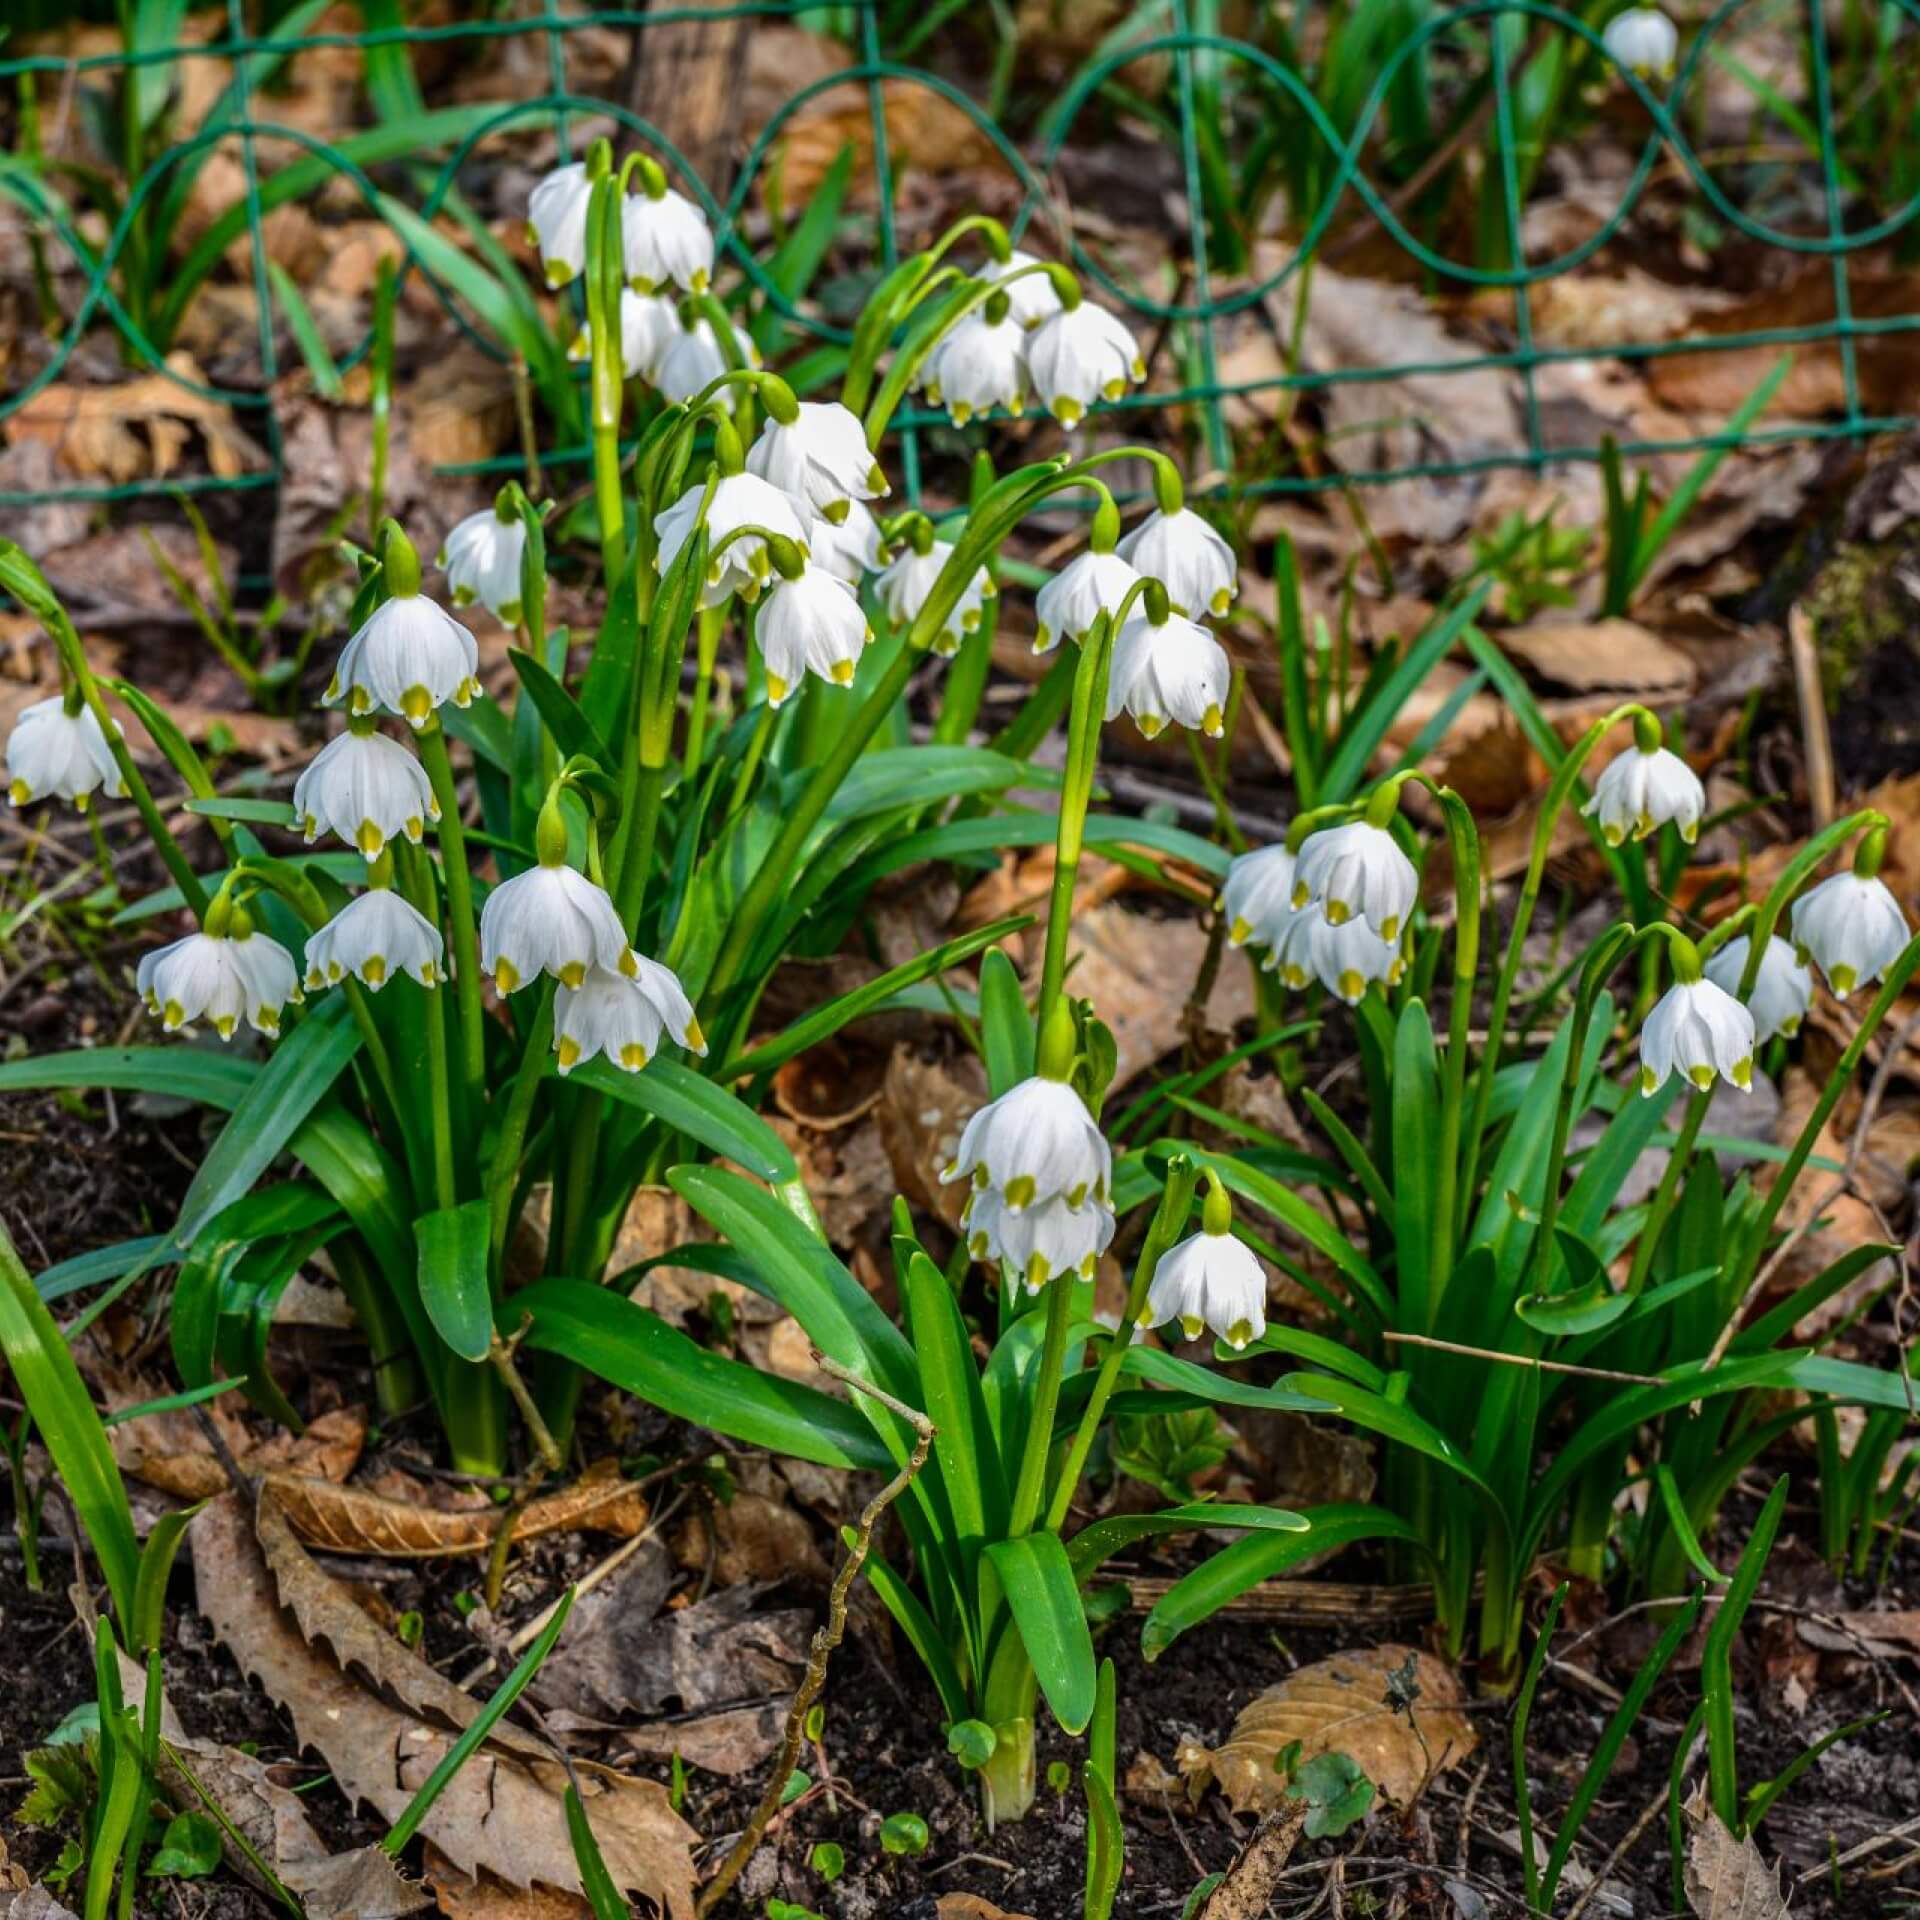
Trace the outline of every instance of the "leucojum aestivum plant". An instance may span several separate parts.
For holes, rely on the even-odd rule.
[[[549,516],[517,485],[447,534],[439,561],[455,608],[479,598],[519,631],[511,709],[482,689],[474,637],[430,588],[419,550],[391,520],[354,556],[359,590],[321,703],[340,725],[282,801],[221,796],[181,730],[132,682],[97,678],[67,612],[22,550],[0,545],[0,583],[52,636],[62,690],[25,715],[7,747],[14,803],[126,796],[172,882],[127,915],[191,922],[140,962],[137,986],[163,1035],[258,1036],[250,1045],[101,1047],[0,1066],[0,1087],[157,1087],[228,1112],[171,1228],[38,1276],[46,1300],[95,1289],[75,1328],[144,1276],[169,1267],[172,1349],[189,1389],[236,1380],[266,1414],[298,1425],[265,1349],[274,1300],[322,1249],[366,1334],[382,1410],[431,1402],[460,1470],[504,1471],[515,1414],[549,1471],[561,1467],[583,1368],[722,1435],[837,1467],[897,1470],[915,1435],[879,1398],[835,1396],[702,1347],[627,1297],[637,1274],[607,1271],[635,1188],[665,1178],[717,1235],[654,1258],[731,1275],[782,1303],[835,1366],[935,1421],[935,1454],[900,1505],[913,1564],[873,1575],[939,1691],[955,1753],[978,1770],[989,1816],[1015,1819],[1032,1803],[1038,1700],[1072,1731],[1092,1728],[1100,1878],[1117,1871],[1110,1683],[1097,1673],[1083,1592],[1109,1555],[1144,1534],[1207,1528],[1300,1533],[1293,1514],[1206,1503],[1075,1527],[1074,1497],[1120,1389],[1293,1408],[1308,1403],[1131,1342],[1134,1323],[1178,1321],[1245,1351],[1265,1328],[1263,1269],[1235,1233],[1227,1182],[1171,1149],[1114,1160],[1098,1118],[1116,1052],[1093,1010],[1064,991],[1074,877],[1086,847],[1170,855],[1219,876],[1225,857],[1193,834],[1090,814],[1101,727],[1118,714],[1220,736],[1230,691],[1226,654],[1201,622],[1232,604],[1236,561],[1157,450],[1124,446],[976,476],[964,513],[886,512],[881,447],[900,400],[917,386],[960,418],[1036,398],[1067,428],[1145,374],[1130,335],[1061,269],[1016,254],[994,222],[972,218],[882,280],[861,319],[838,400],[809,401],[753,362],[746,332],[711,289],[712,239],[644,159],[615,173],[603,152],[543,184],[532,212],[549,278],[584,277],[595,537],[607,603],[590,645],[547,625]],[[790,1151],[754,1110],[771,1073],[800,1051],[1027,924],[1005,919],[920,956],[765,1039],[750,1037],[763,988],[784,957],[836,949],[878,880],[911,864],[1047,842],[1057,853],[1042,978],[1030,1007],[1005,957],[988,954],[978,1030],[996,1097],[968,1129],[951,1177],[970,1182],[964,1238],[944,1270],[901,1215],[895,1245],[906,1327],[895,1326],[828,1247]],[[1089,546],[1041,591],[1039,648],[1062,656],[990,745],[973,745],[992,642],[996,553],[1021,521],[1067,493],[1093,501]],[[111,693],[145,729],[219,856],[197,867],[107,705]],[[1093,1264],[1129,1214],[1141,1216],[1124,1335],[1093,1320]],[[1103,469],[1145,462],[1155,506],[1125,537]],[[738,708],[722,701],[718,642],[737,622],[750,665]],[[931,740],[911,739],[906,693],[944,659]],[[1058,791],[1052,810],[989,810],[1012,787]],[[543,1218],[544,1258],[524,1273],[508,1257]],[[1064,769],[1028,758],[1065,714]],[[989,255],[976,275],[947,259],[968,238]],[[984,1306],[969,1303],[968,1255],[984,1269]]]

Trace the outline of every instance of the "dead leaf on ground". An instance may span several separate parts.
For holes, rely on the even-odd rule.
[[[1693,1823],[1684,1866],[1684,1888],[1696,1920],[1788,1920],[1789,1911],[1780,1888],[1778,1868],[1767,1866],[1751,1837],[1735,1837],[1712,1812],[1695,1802],[1686,1809]]]
[[[10,445],[33,438],[49,446],[66,472],[81,479],[103,479],[118,484],[171,475],[181,468],[196,434],[203,441],[208,469],[220,479],[263,470],[270,464],[260,447],[238,425],[229,407],[181,383],[204,382],[204,374],[186,354],[174,353],[165,363],[173,376],[158,371],[118,384],[88,387],[56,382],[37,392],[0,425]]]
[[[1501,635],[1502,648],[1550,681],[1581,692],[1604,688],[1652,696],[1682,694],[1693,686],[1696,672],[1689,657],[1651,630],[1631,620],[1616,618],[1583,623],[1564,619],[1539,620]]]
[[[825,1586],[831,1573],[816,1544],[811,1523],[796,1509],[775,1498],[742,1489],[731,1501],[713,1508],[692,1510],[676,1542],[676,1556],[682,1567],[697,1571],[711,1566],[713,1584],[722,1587],[797,1578]]]
[[[1405,1807],[1429,1775],[1458,1765],[1478,1744],[1471,1722],[1459,1709],[1463,1695],[1453,1670],[1426,1652],[1390,1644],[1337,1655],[1302,1668],[1260,1695],[1239,1715],[1225,1744],[1212,1752],[1194,1743],[1184,1745],[1176,1763],[1193,1788],[1202,1788],[1209,1778],[1218,1783],[1235,1812],[1264,1811],[1278,1804],[1286,1782],[1273,1763],[1281,1751],[1298,1740],[1302,1760],[1333,1750],[1351,1758],[1387,1798]],[[1419,1692],[1410,1713],[1394,1713],[1386,1704],[1389,1678],[1411,1662]]]
[[[1303,1800],[1285,1801],[1267,1813],[1235,1861],[1201,1907],[1196,1920],[1265,1920],[1283,1871],[1305,1826],[1309,1809]]]
[[[937,1214],[951,1228],[957,1229],[966,1198],[965,1182],[942,1183],[940,1173],[953,1163],[965,1123],[987,1098],[983,1073],[970,1055],[949,1067],[944,1061],[922,1059],[915,1046],[897,1045],[890,1060],[874,1120],[900,1190],[911,1202]]]
[[[745,1585],[716,1592],[690,1606],[663,1612],[626,1646],[618,1672],[627,1710],[655,1714],[716,1710],[790,1694],[804,1672],[813,1622],[811,1609],[793,1607],[754,1612],[766,1588]]]
[[[387,1821],[397,1817],[482,1704],[370,1625],[344,1588],[306,1558],[268,1498],[260,1503],[258,1541],[240,1500],[230,1494],[210,1504],[196,1519],[191,1533],[199,1606],[241,1666],[292,1714],[299,1738],[322,1755],[351,1804],[369,1804]],[[503,1720],[432,1807],[421,1832],[466,1874],[488,1871],[520,1888],[542,1883],[573,1893],[581,1886],[561,1807],[566,1774],[542,1743]],[[579,1770],[597,1840],[616,1884],[658,1903],[673,1920],[692,1920],[694,1831],[675,1814],[662,1787],[585,1764]],[[396,1710],[320,1650],[322,1642],[345,1663],[359,1668],[405,1710]],[[272,1603],[276,1584],[286,1609]]]
[[[937,1920],[1033,1920],[1033,1916],[1004,1909],[983,1896],[968,1892],[950,1892],[939,1896],[936,1902]]]
[[[543,1886],[528,1889],[515,1887],[484,1873],[476,1877],[462,1873],[439,1849],[429,1844],[423,1849],[423,1868],[438,1911],[450,1920],[591,1920],[592,1908],[583,1897]]]

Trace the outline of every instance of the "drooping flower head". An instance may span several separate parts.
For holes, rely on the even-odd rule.
[[[69,800],[83,813],[95,788],[103,788],[109,797],[122,797],[127,791],[104,732],[92,710],[83,704],[69,705],[67,696],[55,695],[22,708],[5,747],[9,798],[16,808],[50,797]]]
[[[1810,1005],[1814,986],[1813,975],[1789,942],[1770,935],[1751,992],[1744,1001],[1755,1022],[1755,1044],[1762,1044],[1777,1035],[1795,1035]],[[1752,940],[1741,934],[1713,952],[1704,963],[1705,978],[1736,998],[1749,961]]]
[[[528,203],[528,236],[537,250],[548,286],[558,288],[582,272],[585,263],[586,223],[593,182],[584,162],[570,162],[552,169],[533,190]]]
[[[1175,610],[1196,619],[1227,614],[1237,590],[1237,567],[1233,551],[1222,535],[1200,515],[1182,505],[1171,512],[1157,509],[1120,541],[1118,552],[1140,574],[1161,581]]]
[[[350,719],[347,731],[326,744],[296,780],[292,800],[296,820],[310,845],[326,830],[355,846],[368,861],[379,858],[388,841],[402,835],[418,845],[427,820],[438,820],[441,812],[425,770],[404,746],[380,734],[371,718]]]
[[[776,578],[759,608],[755,632],[766,666],[768,703],[780,707],[810,671],[831,685],[851,685],[859,658],[872,633],[854,587],[815,564],[804,563],[791,578]]]
[[[518,625],[522,616],[522,561],[526,545],[526,526],[504,490],[497,504],[462,518],[445,536],[438,556],[456,607],[480,602],[507,626]]]
[[[1418,875],[1386,824],[1393,814],[1397,788],[1383,786],[1363,818],[1311,832],[1300,847],[1296,863],[1292,899],[1296,907],[1318,906],[1331,926],[1338,927],[1355,918],[1364,918],[1385,942],[1396,940],[1418,897]]]
[[[1641,1092],[1653,1095],[1672,1073],[1678,1073],[1703,1092],[1720,1076],[1743,1092],[1751,1089],[1756,1033],[1754,1017],[1736,998],[1700,973],[1697,956],[1690,965],[1676,958],[1676,981],[1648,1015],[1641,1032]]]
[[[308,936],[306,944],[306,987],[311,992],[336,984],[350,974],[376,992],[397,972],[405,972],[426,988],[436,987],[442,979],[444,944],[440,929],[391,888],[376,886],[358,896],[321,928]]]
[[[1668,77],[1675,71],[1680,36],[1674,23],[1659,8],[1636,6],[1617,14],[1607,24],[1602,37],[1605,50],[1621,67],[1643,79]]]
[[[1224,730],[1224,710],[1229,688],[1230,668],[1226,653],[1210,632],[1161,604],[1159,620],[1150,599],[1137,602],[1115,640],[1108,684],[1106,718],[1111,721],[1124,711],[1132,716],[1144,737],[1153,738],[1170,722],[1219,738]]]
[[[1061,310],[1061,298],[1052,275],[1033,270],[1045,264],[1034,255],[1015,247],[1004,264],[990,261],[983,269],[980,277],[994,282],[1006,295],[1013,321],[1023,329],[1035,328]]]
[[[941,340],[922,369],[921,386],[930,403],[945,407],[954,425],[960,426],[997,405],[1016,417],[1023,411],[1031,380],[1026,355],[1027,335],[1019,321],[992,303],[963,317]]]
[[[577,985],[563,985],[555,992],[554,1041],[558,1070],[564,1075],[583,1060],[601,1056],[624,1071],[639,1072],[657,1052],[661,1033],[665,1030],[675,1042],[702,1056],[708,1050],[692,1006],[674,971],[644,956],[633,954],[634,969],[630,974],[594,966]]]
[[[808,533],[791,498],[779,487],[753,473],[736,471],[720,476],[705,514],[710,557],[701,606],[718,606],[734,593],[749,602],[755,601],[775,570],[765,535],[770,533],[790,541],[803,556],[808,550]],[[663,577],[698,525],[705,486],[693,486],[656,518],[656,565]]]
[[[811,560],[836,577],[857,587],[866,573],[879,570],[885,558],[879,525],[868,508],[856,500],[841,524],[816,519],[811,530]]]
[[[666,400],[683,401],[695,397],[728,370],[730,361],[711,322],[702,316],[688,327],[676,313],[676,328],[655,356],[648,378]],[[759,368],[762,359],[749,334],[736,330],[735,339],[748,368]]]
[[[1195,1340],[1206,1330],[1238,1352],[1265,1333],[1266,1273],[1259,1260],[1231,1231],[1231,1208],[1224,1186],[1209,1172],[1210,1189],[1203,1207],[1203,1229],[1169,1249],[1157,1262],[1139,1325],[1157,1327],[1177,1320],[1186,1338]]]
[[[1602,772],[1582,813],[1597,818],[1608,845],[1618,846],[1630,837],[1643,839],[1671,820],[1688,845],[1696,839],[1705,810],[1705,793],[1701,782],[1684,760],[1660,744],[1657,725],[1644,715],[1636,721],[1636,743],[1615,757]]]
[[[617,911],[605,889],[567,864],[568,832],[556,790],[543,803],[536,825],[537,864],[493,887],[482,910],[480,929],[481,965],[501,995],[509,994],[547,972],[565,987],[581,987],[594,967],[631,979],[639,976],[639,958],[631,949]]]
[[[388,598],[370,614],[344,647],[322,702],[362,716],[383,710],[405,719],[417,730],[425,726],[437,708],[448,702],[465,708],[478,690],[478,649],[471,632],[419,591],[419,562],[409,541],[390,523],[382,548]]]
[[[667,186],[663,172],[648,160],[640,164],[643,192],[625,196],[621,207],[624,263],[632,290],[642,295],[657,293],[671,284],[692,295],[705,292],[710,282],[715,252],[713,232],[703,211],[686,197]]]
[[[1102,614],[1115,619],[1127,594],[1141,576],[1117,550],[1118,514],[1111,497],[1103,491],[1090,528],[1089,546],[1040,587],[1036,600],[1036,632],[1033,649],[1036,654],[1047,653],[1064,637],[1077,645],[1083,642]]]
[[[794,418],[785,421],[770,415],[746,456],[746,471],[780,488],[806,513],[830,520],[845,520],[853,503],[883,497],[890,490],[885,474],[874,458],[859,418],[839,402],[789,402]]]
[[[951,543],[933,538],[923,525],[915,530],[925,545],[909,543],[878,576],[875,589],[892,622],[902,626],[912,623],[924,608],[954,548]],[[984,614],[984,604],[996,591],[990,576],[982,566],[967,583],[931,642],[934,653],[947,657],[957,652],[965,636],[978,630]]]
[[[231,1039],[241,1020],[265,1035],[278,1034],[283,1006],[301,997],[294,959],[281,944],[254,930],[250,915],[223,892],[210,904],[204,928],[142,957],[135,981],[142,999],[169,1033],[186,1029],[204,1017],[223,1041]]]
[[[1076,1207],[1059,1194],[1017,1210],[1010,1208],[998,1188],[986,1187],[972,1190],[962,1219],[969,1253],[976,1262],[1010,1262],[1029,1292],[1039,1293],[1051,1279],[1069,1275],[1091,1280],[1100,1257],[1112,1240],[1116,1223],[1111,1207],[1092,1196]]]
[[[1146,366],[1131,332],[1111,313],[1076,297],[1076,305],[1066,306],[1038,326],[1027,339],[1026,357],[1037,399],[1064,426],[1071,430],[1083,421],[1089,408],[1101,399],[1116,401],[1124,396],[1129,382],[1145,381]]]
[[[667,351],[685,334],[677,304],[671,297],[641,294],[623,287],[620,300],[620,342],[623,373],[657,387],[663,384],[661,371]],[[570,362],[588,363],[593,355],[591,322],[584,319],[567,352]],[[713,372],[686,389],[695,392],[725,368],[724,358],[709,326],[704,341],[712,346]]]
[[[1852,869],[1828,877],[1796,900],[1791,910],[1791,926],[1798,955],[1819,967],[1836,997],[1845,1000],[1856,986],[1877,981],[1908,944],[1911,932],[1903,909],[1879,874],[1886,848],[1886,829],[1874,828],[1863,838]]]
[[[1228,944],[1235,949],[1250,944],[1271,952],[1281,944],[1299,911],[1293,904],[1295,857],[1283,842],[1238,855],[1229,865],[1218,903],[1228,922]]]

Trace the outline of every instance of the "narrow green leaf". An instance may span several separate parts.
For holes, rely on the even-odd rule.
[[[1065,1547],[1055,1534],[1039,1533],[991,1542],[985,1555],[999,1581],[1041,1689],[1061,1726],[1071,1735],[1085,1731],[1095,1708],[1096,1682],[1094,1651],[1078,1587]]]
[[[990,1091],[996,1099],[1032,1075],[1035,1045],[1033,1018],[1011,958],[1003,950],[990,953],[982,963],[979,988],[981,1031]]]
[[[493,1339],[493,1319],[488,1274],[491,1227],[491,1201],[483,1196],[458,1206],[427,1213],[414,1221],[419,1291],[427,1313],[441,1339],[460,1358],[476,1362],[486,1359]]]
[[[799,1178],[798,1166],[786,1145],[761,1117],[730,1093],[677,1060],[661,1057],[651,1061],[641,1073],[628,1074],[599,1058],[582,1064],[569,1076],[573,1084],[584,1085],[651,1113],[668,1127],[685,1134],[715,1154],[731,1160],[771,1184],[780,1185]]]

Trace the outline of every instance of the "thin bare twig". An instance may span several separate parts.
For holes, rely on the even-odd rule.
[[[873,1531],[887,1508],[908,1487],[925,1462],[936,1430],[927,1416],[856,1376],[829,1358],[815,1352],[814,1363],[852,1391],[867,1395],[913,1426],[917,1437],[909,1460],[863,1509],[851,1544],[830,1588],[827,1618],[812,1638],[807,1669],[790,1705],[780,1750],[766,1787],[745,1828],[699,1899],[695,1913],[704,1920],[725,1896],[758,1849],[778,1808],[802,1744],[806,1719],[825,1684],[829,1659],[845,1635],[848,1595],[870,1549]]]
[[[1414,1345],[1514,1366],[1560,1374],[1640,1385],[1660,1385],[1665,1383],[1655,1376],[1583,1366],[1506,1353],[1404,1332],[1388,1331],[1382,1337],[1389,1342]]]

